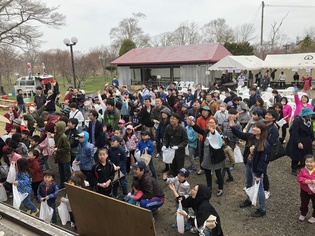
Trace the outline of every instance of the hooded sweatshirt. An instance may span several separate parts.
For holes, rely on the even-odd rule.
[[[80,169],[86,171],[92,170],[94,157],[94,146],[90,143],[88,142],[89,138],[89,133],[85,131],[83,131],[84,136],[84,140],[83,142],[79,144],[79,151],[77,157],[74,159],[79,162],[80,162]]]
[[[71,158],[70,151],[70,143],[66,135],[65,134],[66,123],[64,121],[60,121],[56,123],[56,132],[54,138],[55,142],[55,146],[57,149],[56,153],[55,154],[55,160],[59,163],[65,163],[70,162]]]

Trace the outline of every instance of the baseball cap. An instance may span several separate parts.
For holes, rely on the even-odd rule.
[[[109,140],[115,140],[119,142],[120,142],[121,139],[116,135],[112,136]]]
[[[151,133],[148,131],[144,131],[140,133],[142,134],[140,135],[149,135],[149,137]]]
[[[132,166],[134,167],[137,167],[141,169],[145,169],[146,167],[146,166],[145,162],[141,161],[139,161],[135,162],[136,163]]]
[[[130,129],[133,130],[133,126],[132,125],[128,125],[126,128],[126,129]]]
[[[182,176],[186,177],[186,179],[189,175],[189,171],[185,168],[181,168],[178,173]]]
[[[210,108],[208,106],[204,106],[203,105],[202,110],[210,111]]]
[[[118,121],[118,124],[125,124],[126,123],[125,120],[121,119]]]
[[[76,135],[78,136],[76,137],[84,137],[84,133],[80,133]]]

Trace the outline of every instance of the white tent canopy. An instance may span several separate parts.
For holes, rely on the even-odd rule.
[[[254,56],[227,56],[222,59],[221,60],[210,67],[209,68],[210,71],[223,70],[233,69],[248,70],[260,70],[262,67],[263,61],[257,57],[253,55]]]
[[[295,69],[304,68],[315,68],[315,53],[302,53],[298,54],[281,54],[267,55],[262,65],[263,68],[275,68],[284,69],[297,68]]]

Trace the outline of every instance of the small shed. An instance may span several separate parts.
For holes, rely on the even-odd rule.
[[[119,83],[127,85],[139,85],[145,83],[155,86],[162,85],[167,85],[174,81],[193,81],[196,83],[200,83],[203,85],[208,86],[210,81],[214,80],[208,71],[209,66],[219,61],[223,58],[231,54],[224,46],[219,43],[211,43],[209,44],[185,45],[164,47],[142,48],[133,49],[115,60],[111,64],[117,65],[118,69]]]

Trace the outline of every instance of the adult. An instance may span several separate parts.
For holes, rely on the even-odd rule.
[[[110,125],[115,131],[118,127],[118,122],[120,119],[120,112],[115,106],[114,100],[112,99],[108,99],[106,103],[106,110],[104,111],[103,120],[103,124]]]
[[[270,83],[270,77],[268,76],[268,72],[265,72],[264,77],[262,79],[262,87],[263,91],[266,91]]]
[[[312,88],[311,89],[312,85],[311,87],[312,76],[311,78],[310,74],[307,74],[305,77],[303,74],[302,79],[304,81],[303,90],[304,91],[306,92],[309,97],[310,97],[310,91]]]
[[[237,79],[238,83],[238,87],[243,87],[245,84],[245,77],[243,72],[241,72]]]
[[[41,86],[37,86],[36,89],[36,94],[34,98],[34,103],[35,103],[37,108],[39,109],[46,103],[47,97],[43,92],[43,87]]]
[[[261,80],[262,76],[260,70],[255,76],[255,83],[256,83],[259,88],[261,84]]]
[[[314,107],[310,104],[309,103],[309,97],[306,95],[302,95],[300,99],[299,96],[296,91],[294,94],[294,99],[296,107],[294,114],[294,118],[296,118],[299,114],[302,109],[308,107],[312,109],[313,111]]]
[[[257,122],[262,122],[264,121],[263,116],[264,118],[264,114],[262,110],[258,108],[254,110],[251,114],[251,118],[248,122],[246,126],[243,129],[245,133],[251,133],[252,131],[252,129]]]
[[[291,157],[291,166],[292,174],[296,175],[299,167],[304,167],[304,157],[308,154],[312,154],[312,146],[315,145],[315,139],[312,124],[311,117],[315,114],[310,107],[306,107],[301,110],[299,115],[294,120],[291,126],[290,131],[290,137],[288,142],[286,148],[287,155]]]
[[[268,133],[266,125],[262,122],[257,122],[253,128],[252,133],[244,133],[234,128],[235,124],[234,122],[235,118],[231,115],[229,118],[229,123],[232,128],[232,132],[241,139],[246,141],[245,148],[243,156],[244,157],[245,171],[246,188],[251,187],[254,183],[259,181],[259,188],[258,193],[259,203],[259,207],[256,211],[251,214],[252,217],[263,217],[266,213],[266,197],[264,192],[263,181],[264,174],[266,171],[269,162],[270,156],[270,146],[267,140]],[[251,206],[251,201],[247,195],[247,199],[239,205],[242,208]]]
[[[142,86],[142,90],[141,93],[142,91],[142,96],[143,98],[150,97],[150,93],[149,89],[148,89],[146,84],[143,84]]]
[[[152,118],[152,115],[153,107],[151,104],[151,99],[148,97],[144,99],[144,105],[140,112],[141,120],[142,127],[146,129],[145,130],[150,132],[152,138],[154,135],[154,122]]]
[[[254,76],[251,70],[249,70],[248,79],[248,84],[249,82],[248,87],[252,87],[253,83]]]
[[[242,128],[245,128],[246,125],[249,120],[249,116],[248,112],[249,108],[248,108],[247,104],[242,101],[241,100],[239,97],[235,97],[234,99],[233,97],[233,104],[237,105],[236,106],[236,109],[238,113],[238,118],[242,126]],[[235,106],[234,107],[235,109]]]
[[[201,152],[202,161],[201,165],[204,169],[207,183],[207,186],[212,189],[212,176],[211,172],[214,171],[216,175],[218,182],[218,187],[217,196],[221,196],[223,193],[223,180],[222,171],[225,166],[225,155],[222,146],[222,139],[218,131],[219,130],[218,125],[218,121],[214,118],[210,118],[207,129],[202,129],[190,119],[187,119],[187,124],[193,127],[195,131],[203,136],[203,141],[202,141],[200,150]]]
[[[273,98],[269,100],[271,100],[271,107],[275,106],[273,105],[281,101],[281,96],[278,91],[278,90],[275,89],[273,90],[272,91]]]
[[[30,103],[28,107],[28,109],[29,113],[25,113],[23,114],[24,120],[28,121],[27,122],[27,127],[31,134],[32,135],[35,129],[34,125],[36,124],[39,119],[41,114],[45,109],[46,106],[48,102],[47,100],[44,105],[38,109],[35,103]]]
[[[46,107],[46,111],[50,113],[51,114],[55,113],[56,109],[55,103],[56,97],[59,93],[59,86],[57,82],[58,81],[56,81],[52,83],[53,87],[53,89],[49,89],[48,92],[47,100],[49,100],[49,102]]]
[[[223,123],[228,117],[228,112],[226,108],[226,103],[222,102],[221,101],[219,108],[219,109],[214,115],[214,116],[218,121],[219,126],[221,127]]]
[[[134,178],[139,181],[140,188],[143,193],[143,194],[140,199],[140,207],[150,210],[153,212],[157,211],[159,207],[160,207],[164,204],[164,200],[165,200],[163,191],[154,178],[152,178],[143,161],[137,161],[133,166],[134,174]]]
[[[165,88],[162,86],[161,87],[160,85],[158,94],[159,96],[158,97],[162,98],[164,101],[166,98]]]
[[[250,95],[248,105],[249,108],[251,108],[254,104],[255,106],[256,102],[259,97],[259,95],[257,93],[257,89],[253,87],[253,88],[250,89]]]
[[[194,209],[194,216],[190,216],[187,212],[182,210],[178,212],[189,220],[194,227],[191,230],[192,233],[198,233],[200,229],[203,234],[201,235],[208,236],[223,236],[223,231],[222,231],[220,218],[215,208],[211,205],[209,201],[211,197],[211,192],[210,188],[209,188],[204,185],[200,184],[195,186],[192,190],[192,195],[187,198],[180,196],[176,193],[175,195],[177,200],[182,203],[183,207],[190,208]],[[210,215],[214,215],[216,218],[216,228],[210,229],[207,227],[203,227],[205,222],[209,217]],[[169,187],[174,189],[173,192],[177,192],[173,184]]]
[[[195,119],[196,121],[201,115],[200,109],[201,107],[201,101],[197,99],[195,101],[194,99],[193,106],[193,107],[188,110],[188,116],[193,116]]]
[[[168,88],[166,99],[169,106],[169,107],[173,108],[175,104],[176,100],[176,93],[175,95],[175,96],[174,96],[171,88]]]
[[[93,144],[96,148],[100,149],[104,147],[105,143],[104,144],[102,139],[103,131],[103,127],[102,123],[98,120],[98,112],[94,110],[91,110],[89,116],[90,122],[89,120],[88,127],[85,128],[85,131],[87,131],[89,135],[89,137],[88,141]]]
[[[161,113],[161,117],[157,124],[158,124],[158,126],[155,133],[155,140],[157,151],[156,159],[157,157],[158,159],[161,155],[161,150],[163,141],[163,137],[165,129],[170,123],[169,122],[171,114],[171,110],[168,108],[166,107],[162,109],[160,113]],[[166,165],[165,170],[164,168],[163,173],[168,171],[169,169],[168,170],[169,165]]]
[[[76,127],[79,132],[81,133],[83,129],[84,117],[81,111],[78,110],[78,106],[77,103],[73,102],[70,104],[70,108],[71,110],[69,114],[69,118],[74,118],[78,119],[78,123],[77,127]]]
[[[115,87],[119,87],[119,82],[115,76],[114,77],[112,81],[112,86]]]
[[[218,111],[218,105],[214,99],[213,99],[211,94],[207,94],[206,97],[206,98],[202,103],[201,105],[202,107],[207,106],[209,107],[211,111],[211,115],[213,115],[217,112],[215,111]]]
[[[234,108],[230,108],[228,111],[228,118],[223,122],[222,127],[222,135],[228,137],[229,139],[229,145],[234,151],[234,149],[239,142],[239,138],[233,134],[232,130],[229,124],[229,117],[232,116],[236,119],[234,120],[235,126],[235,128],[240,131],[242,130],[242,127],[240,123],[236,117],[237,113],[237,112]]]
[[[298,72],[295,72],[294,76],[293,74],[293,79],[296,86],[298,85],[299,80],[299,76]]]
[[[159,96],[158,98],[156,98],[155,104],[154,108],[153,108],[151,113],[151,117],[155,124],[159,124],[158,123],[161,119],[161,112],[165,107],[162,102],[162,100]]]
[[[202,85],[200,84],[198,84],[196,90],[194,92],[194,100],[201,98],[200,97],[200,95],[199,97],[201,90],[202,92]]]
[[[285,88],[286,76],[283,71],[282,71],[279,76],[280,88]]]
[[[173,175],[173,176],[177,176],[179,170],[184,167],[185,155],[185,148],[188,144],[188,140],[187,133],[185,128],[179,124],[180,120],[180,115],[176,113],[172,113],[170,117],[170,125],[167,126],[164,133],[162,150],[166,148],[167,147],[169,147],[175,150],[175,156],[170,166],[171,171]]]
[[[258,99],[257,97],[256,103],[250,107],[249,113],[251,114],[254,110],[259,108],[260,109],[263,111],[263,116],[264,116],[266,112],[266,108],[264,104],[264,100],[260,97]]]
[[[191,108],[193,104],[194,98],[194,94],[193,96],[192,91],[190,88],[187,90],[187,94],[185,96],[185,102],[188,106],[189,107]]]

